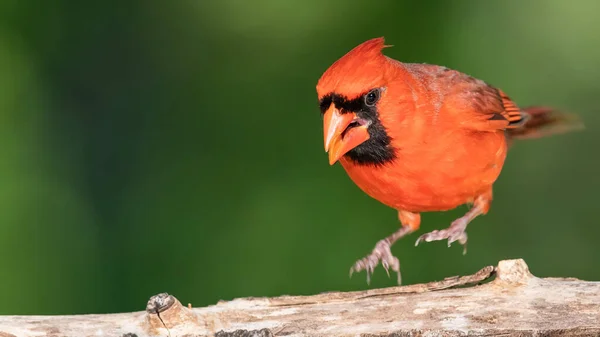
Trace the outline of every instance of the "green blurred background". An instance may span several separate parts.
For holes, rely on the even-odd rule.
[[[237,297],[319,293],[327,291],[368,289],[364,272],[348,278],[349,267],[398,227],[396,212],[363,194],[337,165],[329,167],[322,145],[322,129],[314,85],[330,64],[361,42],[381,35],[393,46],[384,53],[401,61],[433,63],[461,70],[502,88],[522,106],[541,103],[580,113],[587,130],[514,146],[495,188],[495,200],[490,213],[469,226],[469,248],[465,257],[459,244],[447,249],[445,241],[414,246],[417,234],[398,242],[392,251],[400,258],[405,285],[474,272],[501,259],[524,258],[537,276],[567,276],[600,281],[598,204],[600,185],[598,98],[600,94],[600,1],[480,1],[232,1],[37,1],[1,0],[0,11],[0,314],[73,314],[143,310],[149,296],[165,291],[198,307]],[[424,214],[421,233],[446,226],[467,209],[463,207],[449,212]],[[379,266],[370,287],[394,286]]]

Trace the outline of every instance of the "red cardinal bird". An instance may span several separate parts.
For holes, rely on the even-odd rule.
[[[377,243],[371,254],[359,260],[352,266],[350,273],[366,270],[368,283],[374,268],[381,262],[387,273],[389,268],[398,273],[398,283],[401,283],[399,260],[391,252],[390,248],[399,239],[419,229],[421,212],[450,210],[464,204],[473,205],[466,214],[452,222],[447,229],[433,231],[419,237],[416,243],[448,239],[448,245],[457,241],[466,248],[467,236],[465,229],[473,219],[488,212],[492,199],[492,187],[501,172],[512,139],[532,138],[570,130],[581,126],[577,119],[544,107],[520,108],[502,91],[480,80],[457,71],[436,65],[403,63],[383,55],[384,41],[382,37],[369,40],[356,47],[329,67],[320,78],[316,87],[324,125],[324,144],[331,165],[339,161],[351,179],[367,194],[384,204],[397,210],[401,228]]]

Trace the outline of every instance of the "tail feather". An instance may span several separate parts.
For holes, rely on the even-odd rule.
[[[520,127],[512,129],[507,129],[508,136],[513,139],[530,139],[539,138],[551,135],[564,133],[583,129],[584,126],[579,117],[573,114],[562,112],[550,107],[540,106],[532,106],[522,110],[527,119]]]

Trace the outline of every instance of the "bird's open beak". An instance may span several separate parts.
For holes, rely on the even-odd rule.
[[[354,113],[347,113],[341,114],[333,103],[324,114],[324,136],[325,150],[329,155],[329,162],[331,166],[349,151],[369,139],[368,127],[368,123],[364,120],[360,118]]]

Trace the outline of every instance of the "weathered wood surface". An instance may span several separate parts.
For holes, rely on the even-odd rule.
[[[57,336],[117,336],[121,337],[168,336],[368,336],[600,336],[600,282],[591,282],[574,279],[538,278],[530,274],[524,260],[508,260],[499,262],[497,267],[487,267],[470,276],[452,277],[439,282],[344,293],[335,292],[309,296],[285,296],[273,298],[246,298],[222,302],[205,308],[191,308],[184,306],[175,298],[166,294],[154,295],[148,303],[146,311],[129,313],[98,315],[48,316],[0,316],[0,337]]]

